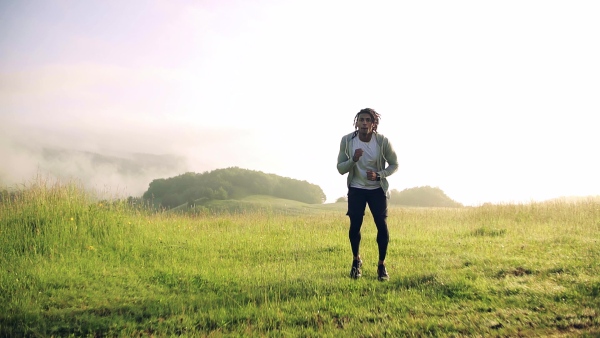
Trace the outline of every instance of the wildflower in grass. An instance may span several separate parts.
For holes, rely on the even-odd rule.
[[[90,251],[95,251],[96,249],[91,245],[86,248]]]
[[[72,217],[71,216],[70,221],[74,221],[74,218]]]

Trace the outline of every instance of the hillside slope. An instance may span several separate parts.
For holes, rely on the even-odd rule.
[[[188,202],[171,209],[172,212],[180,212],[192,214],[213,213],[251,213],[258,212],[263,213],[286,214],[292,215],[299,214],[330,212],[340,212],[345,213],[347,205],[343,203],[315,204],[310,204],[288,199],[284,199],[266,195],[251,195],[238,199],[216,200],[199,199],[195,201],[195,205],[190,206]]]

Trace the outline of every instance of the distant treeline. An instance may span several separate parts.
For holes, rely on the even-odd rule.
[[[449,197],[438,187],[423,186],[413,188],[405,189],[401,191],[394,189],[390,190],[390,204],[395,205],[425,207],[463,207],[463,205],[453,200]],[[343,202],[347,201],[347,197],[339,197],[336,202]]]
[[[232,167],[201,173],[189,172],[181,175],[165,179],[156,179],[151,182],[148,189],[143,195],[143,200],[152,200],[154,204],[167,208],[172,208],[187,203],[192,206],[199,200],[221,200],[245,197],[251,195],[268,195],[280,198],[298,201],[311,204],[320,204],[325,202],[326,197],[322,189],[317,185],[304,181],[237,167]]]
[[[231,167],[202,173],[189,172],[170,178],[153,180],[142,197],[129,197],[126,203],[136,207],[144,207],[151,206],[169,209],[184,205],[193,206],[212,200],[240,199],[252,195],[264,195],[311,204],[323,204],[326,200],[326,196],[319,186],[308,182],[281,176],[235,167]],[[390,205],[427,207],[462,207],[463,205],[451,199],[439,187],[421,186],[400,191],[393,189],[390,193]],[[22,195],[23,191],[1,189],[0,194],[0,204],[14,201]],[[336,202],[346,202],[346,196],[338,198]],[[104,202],[105,206],[109,204],[108,200]]]
[[[405,189],[401,191],[394,189],[391,191],[390,204],[409,206],[428,207],[462,207],[463,205],[453,200],[449,197],[438,187],[423,186],[413,188]]]

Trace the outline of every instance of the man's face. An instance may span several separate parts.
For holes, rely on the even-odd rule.
[[[361,113],[358,117],[356,124],[356,126],[361,134],[368,134],[372,133],[373,129],[373,121],[370,114],[366,113]]]

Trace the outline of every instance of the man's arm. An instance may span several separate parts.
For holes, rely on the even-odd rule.
[[[337,162],[337,168],[339,173],[343,175],[347,173],[355,166],[356,162],[354,162],[352,158],[348,156],[346,149],[347,146],[346,137],[342,137],[342,139],[340,143],[340,147]]]
[[[387,177],[395,173],[398,169],[398,161],[396,153],[390,141],[386,138],[385,146],[383,150],[384,152],[384,156],[387,162],[388,166],[378,174],[382,177]]]

